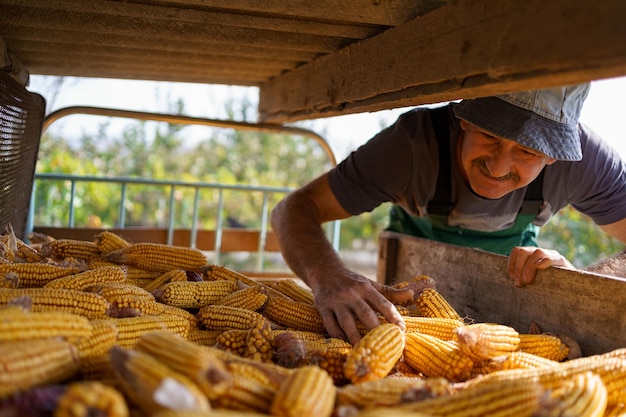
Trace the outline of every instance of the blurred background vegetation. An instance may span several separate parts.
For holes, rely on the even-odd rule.
[[[189,143],[186,139],[187,126],[164,123],[135,121],[128,124],[121,133],[111,134],[108,120],[101,123],[97,134],[84,134],[77,141],[45,133],[40,146],[37,173],[58,173],[112,177],[118,176],[198,182],[268,186],[296,188],[306,183],[331,167],[328,157],[316,141],[299,136],[207,128],[206,137]],[[623,245],[602,232],[594,223],[571,208],[565,208],[542,229],[540,240],[542,246],[558,250],[579,268],[623,250]],[[377,237],[386,225],[389,205],[385,204],[370,213],[342,221],[340,240],[342,254],[352,268],[372,277],[375,272]],[[92,182],[78,185],[75,198],[75,226],[114,227],[119,217],[120,185]],[[144,226],[163,227],[167,226],[169,190],[162,187],[134,186],[128,191],[125,208],[127,226]],[[36,182],[34,225],[65,226],[68,221],[69,184],[62,182]],[[230,225],[259,228],[260,197],[233,191],[224,198],[225,217]],[[192,217],[193,190],[177,193],[175,227],[189,228]],[[247,101],[231,102],[224,103],[229,119],[252,122],[256,121],[256,104]],[[200,198],[200,228],[215,228],[217,195],[207,194]],[[169,113],[185,115],[185,102],[176,99],[170,106]],[[246,269],[245,260],[230,259],[230,267]],[[272,208],[283,195],[272,195],[269,203]]]

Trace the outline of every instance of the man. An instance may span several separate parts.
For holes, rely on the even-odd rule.
[[[613,149],[577,120],[590,88],[585,84],[460,101],[437,109],[416,109],[402,115],[395,124],[376,135],[332,170],[285,197],[272,212],[271,223],[279,241],[283,255],[290,268],[312,288],[317,307],[331,336],[346,338],[353,343],[361,339],[354,321],[361,321],[368,329],[378,325],[377,313],[402,327],[404,323],[392,303],[402,303],[413,297],[412,290],[398,290],[379,284],[346,268],[323,233],[320,224],[370,211],[384,202],[394,202],[389,229],[437,240],[509,255],[508,267],[511,278],[518,287],[531,283],[537,270],[555,266],[573,268],[572,264],[557,252],[536,247],[537,228],[568,204],[590,217],[607,233],[626,244],[626,166]]]

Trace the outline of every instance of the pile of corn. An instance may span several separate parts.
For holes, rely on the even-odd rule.
[[[626,350],[618,350],[598,356],[571,358],[570,347],[557,337],[546,334],[521,334],[505,325],[465,321],[430,284],[407,305],[397,307],[405,315],[406,331],[384,321],[372,330],[361,329],[363,338],[355,345],[327,336],[309,289],[290,279],[267,281],[254,280],[227,268],[209,264],[203,253],[194,249],[147,243],[131,243],[110,232],[102,232],[92,242],[50,238],[27,245],[8,232],[0,238],[0,416],[108,417],[143,416],[279,416],[317,417],[338,416],[626,416]],[[420,286],[426,277],[417,277],[411,285]]]

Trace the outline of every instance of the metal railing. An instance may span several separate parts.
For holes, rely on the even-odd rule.
[[[126,224],[126,216],[127,188],[129,184],[152,186],[170,187],[169,194],[167,230],[167,243],[172,244],[174,234],[175,204],[175,193],[180,188],[192,188],[194,193],[189,246],[195,248],[198,232],[197,225],[200,214],[198,208],[200,192],[207,189],[217,190],[218,195],[214,249],[215,255],[215,262],[219,264],[220,250],[222,246],[224,199],[224,191],[232,190],[263,194],[260,218],[260,226],[258,246],[257,270],[262,272],[268,231],[269,207],[269,195],[274,194],[285,194],[291,191],[291,188],[238,185],[230,185],[214,183],[162,180],[128,177],[110,177],[84,176],[50,173],[35,173],[35,182],[33,188],[27,223],[27,233],[33,231],[34,224],[37,183],[41,181],[69,181],[70,190],[67,227],[74,228],[76,191],[76,184],[82,182],[116,183],[120,185],[120,204],[118,210],[117,227],[124,228]],[[271,124],[240,122],[225,120],[198,118],[186,116],[81,106],[75,106],[58,110],[48,115],[43,124],[42,133],[55,121],[70,115],[81,114],[110,117],[116,117],[165,122],[173,124],[191,124],[250,131],[283,133],[311,138],[320,144],[326,153],[332,165],[336,166],[336,159],[329,145],[324,138],[312,131],[301,128]],[[335,221],[328,224],[328,233],[334,249],[339,250],[340,221]]]

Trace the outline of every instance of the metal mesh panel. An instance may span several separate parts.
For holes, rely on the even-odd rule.
[[[0,71],[0,232],[3,232],[7,225],[11,224],[17,237],[23,238],[25,231],[41,132],[45,109],[45,100],[40,95],[29,92],[4,71]]]

